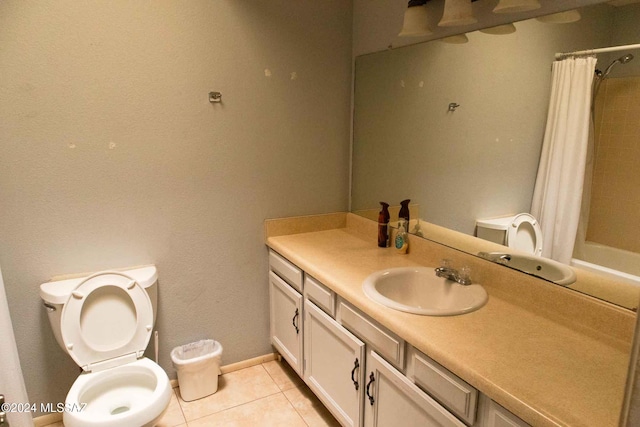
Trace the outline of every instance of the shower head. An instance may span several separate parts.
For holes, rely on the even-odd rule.
[[[613,61],[606,69],[602,75],[602,79],[606,78],[607,76],[610,72],[614,65],[618,63],[625,64],[631,61],[634,57],[632,54],[627,54]]]
[[[634,57],[634,55],[632,54],[627,54],[617,59],[621,62],[619,63],[625,64],[632,60]]]

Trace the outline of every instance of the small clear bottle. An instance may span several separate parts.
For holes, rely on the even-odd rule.
[[[408,221],[400,219],[399,224],[399,228],[395,240],[395,247],[398,252],[399,253],[403,254],[407,253],[409,244],[408,235],[406,231],[406,227],[408,226]]]

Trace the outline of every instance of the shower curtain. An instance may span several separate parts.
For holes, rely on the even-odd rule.
[[[569,265],[572,257],[580,216],[589,134],[589,120],[592,85],[596,61],[596,57],[583,57],[581,58],[569,58],[553,63],[551,96],[541,155],[533,197],[531,212],[538,219],[542,229],[543,245],[542,255]]]
[[[9,312],[1,270],[0,271],[0,382],[0,394],[4,394],[7,403],[29,403],[20,365],[16,344]],[[27,412],[12,412],[7,414],[10,427],[33,427],[33,423],[31,414]]]

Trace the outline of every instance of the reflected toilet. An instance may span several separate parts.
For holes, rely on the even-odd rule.
[[[543,242],[541,229],[539,223],[531,214],[525,213],[521,213],[516,215],[503,216],[495,218],[481,219],[476,220],[477,237],[513,248],[520,251],[538,256],[541,256]]]

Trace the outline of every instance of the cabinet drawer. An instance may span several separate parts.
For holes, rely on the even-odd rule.
[[[408,351],[408,363],[407,376],[419,386],[426,391],[442,404],[468,424],[471,425],[475,422],[478,397],[478,391],[467,383],[427,356],[412,347]]]
[[[271,250],[269,252],[269,265],[271,270],[300,292],[302,292],[303,275],[302,270],[275,252]]]
[[[377,352],[391,363],[400,369],[404,369],[404,340],[370,320],[342,301],[340,301],[338,310],[339,310],[340,323],[374,348]]]
[[[314,302],[319,307],[332,317],[335,317],[335,293],[327,288],[315,279],[305,274],[304,283],[304,293],[305,297]]]
[[[495,402],[486,398],[485,402],[486,404],[486,409],[485,422],[483,425],[487,427],[529,427],[531,426]]]

